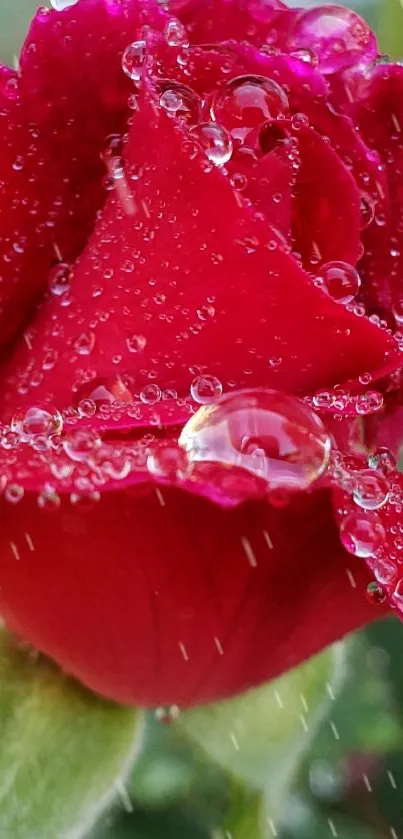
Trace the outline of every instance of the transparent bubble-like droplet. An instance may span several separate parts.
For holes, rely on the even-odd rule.
[[[135,353],[142,352],[145,348],[147,341],[143,335],[135,334],[126,338],[126,344],[129,352]]]
[[[320,275],[318,279],[321,288],[331,297],[338,302],[345,304],[349,303],[354,300],[360,288],[361,283],[359,275],[355,268],[350,264],[340,261],[333,261],[323,265],[320,270]]]
[[[366,594],[367,599],[371,604],[378,605],[383,604],[386,600],[386,593],[379,584],[375,582],[372,582],[367,585]]]
[[[272,390],[251,390],[225,395],[217,403],[199,409],[183,429],[179,442],[187,452],[190,462],[208,462],[232,466],[264,479],[271,489],[303,490],[310,486],[325,470],[329,461],[331,444],[329,436],[319,418],[308,406],[297,399]]]
[[[141,81],[145,63],[147,49],[146,40],[137,40],[130,44],[123,53],[122,62],[122,68],[125,74],[136,83]]]
[[[102,445],[102,440],[95,430],[84,428],[71,432],[63,442],[63,448],[68,457],[75,462],[86,462],[100,452]]]
[[[386,503],[389,493],[389,484],[386,478],[381,474],[369,469],[361,472],[357,478],[353,496],[355,503],[363,509],[370,510],[375,510],[380,508]]]
[[[60,262],[51,268],[49,273],[48,284],[51,294],[57,297],[66,294],[71,288],[71,284],[73,273],[71,265],[65,262]]]
[[[54,488],[47,486],[39,493],[37,500],[38,505],[40,509],[45,511],[50,512],[57,510],[61,503],[61,499]]]
[[[214,119],[230,132],[233,137],[243,141],[251,129],[255,128],[274,118],[287,114],[289,109],[288,97],[282,87],[273,80],[263,76],[245,75],[233,78],[215,92],[212,103],[211,112]]]
[[[390,560],[385,557],[381,557],[376,559],[374,566],[374,571],[377,581],[383,584],[387,585],[391,583],[396,579],[398,571],[396,565]]]
[[[222,384],[218,378],[212,375],[201,375],[194,378],[190,387],[191,396],[198,404],[209,404],[216,401],[222,396],[223,390]]]
[[[396,459],[390,450],[385,447],[380,447],[370,454],[368,460],[368,464],[371,469],[379,471],[386,475],[392,473],[396,468]]]
[[[96,340],[95,334],[91,330],[78,336],[73,345],[76,352],[80,355],[86,356],[91,354],[94,348]]]
[[[384,399],[383,395],[377,391],[368,391],[365,393],[360,395],[357,400],[355,407],[356,413],[361,416],[365,416],[373,414],[379,411],[383,407]]]
[[[147,468],[150,474],[158,479],[173,480],[184,479],[189,471],[189,462],[185,451],[179,446],[173,443],[167,443],[157,444],[153,450],[149,455],[147,461]]]
[[[306,48],[314,52],[317,58],[319,70],[323,73],[332,73],[349,67],[364,59],[369,61],[376,57],[376,40],[368,24],[356,13],[338,5],[331,4],[326,6],[318,6],[301,12],[297,15],[288,40],[288,49],[292,50]]]
[[[24,488],[16,483],[11,483],[13,484],[8,484],[4,492],[4,496],[6,501],[13,504],[17,504],[23,499],[24,495]]]
[[[221,126],[217,123],[209,122],[204,122],[192,128],[190,134],[195,137],[197,141],[202,147],[209,160],[218,166],[224,165],[230,160],[233,149],[233,144],[230,134]]]
[[[159,104],[168,115],[182,120],[188,124],[193,125],[199,122],[201,110],[201,100],[198,94],[191,88],[186,85],[168,80],[158,80]]]
[[[11,428],[13,432],[17,433],[22,440],[27,442],[39,436],[48,437],[61,434],[63,427],[63,419],[61,414],[57,408],[47,403],[40,403],[29,407],[27,410],[17,412],[13,417],[11,423]]]
[[[374,555],[375,552],[381,548],[386,538],[386,534],[379,516],[376,512],[369,513],[362,511],[349,514],[342,522],[340,530],[340,536],[343,545],[348,552],[356,556],[363,558],[367,558]]]
[[[109,406],[115,402],[127,404],[133,401],[133,395],[128,387],[120,376],[118,375],[107,377],[97,377],[79,388],[74,395],[73,402],[73,406],[78,408],[84,400],[94,402],[97,410],[105,406]]]
[[[164,31],[164,36],[166,41],[169,46],[178,47],[188,47],[189,42],[186,30],[182,23],[176,19],[171,19],[167,24]]]
[[[51,7],[58,11],[62,11],[75,5],[79,1],[77,0],[50,0]]]
[[[162,392],[159,386],[155,384],[150,384],[143,388],[140,394],[140,398],[143,403],[149,405],[155,404],[161,400]]]

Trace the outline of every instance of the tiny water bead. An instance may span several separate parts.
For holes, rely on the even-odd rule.
[[[233,144],[230,134],[222,126],[217,123],[211,122],[204,122],[192,128],[190,133],[202,147],[204,152],[210,161],[218,166],[224,165],[230,160],[233,149]]]
[[[218,378],[212,375],[201,375],[194,378],[190,387],[191,396],[198,404],[208,404],[214,402],[222,396],[223,390],[222,384]]]
[[[84,400],[93,402],[96,406],[97,411],[116,402],[123,404],[132,403],[133,397],[131,390],[120,375],[106,377],[97,377],[79,387],[76,391],[73,398],[73,406],[77,408]]]
[[[123,54],[122,61],[122,67],[125,74],[132,80],[137,83],[141,81],[147,52],[147,45],[145,40],[138,40],[131,43],[126,49]]]
[[[182,23],[178,20],[174,18],[169,21],[166,26],[164,32],[164,36],[168,46],[179,47],[188,47],[189,42],[186,30]]]
[[[214,404],[200,408],[183,429],[179,443],[187,451],[189,460],[193,463],[213,463],[233,467],[264,479],[270,489],[303,490],[310,486],[325,470],[329,461],[331,444],[329,436],[319,418],[308,406],[297,399],[273,390],[248,389],[225,395]]]
[[[60,262],[51,268],[49,273],[48,284],[51,294],[58,297],[63,295],[70,291],[73,274],[72,268],[70,264],[65,262]]]
[[[201,110],[201,100],[198,94],[191,88],[186,85],[169,80],[158,80],[157,86],[159,94],[159,105],[169,116],[178,118],[191,125],[196,125],[199,121]]]
[[[389,493],[389,484],[386,478],[382,475],[372,470],[368,469],[361,472],[356,480],[353,496],[355,503],[360,507],[367,510],[375,510],[380,508],[386,503]]]
[[[141,352],[145,349],[147,342],[146,338],[143,335],[135,334],[126,338],[126,345],[130,353],[137,353]]]
[[[391,474],[396,468],[396,459],[390,450],[385,447],[380,447],[372,452],[369,456],[368,460],[368,464],[371,469],[379,471],[386,475]]]
[[[363,558],[367,558],[373,556],[382,546],[386,538],[386,534],[379,516],[375,511],[371,513],[362,511],[357,511],[346,516],[341,525],[340,532],[341,541],[346,550],[353,555]]]
[[[174,480],[181,480],[185,479],[189,472],[189,463],[185,450],[173,442],[171,443],[165,443],[157,444],[147,458],[147,468],[150,474],[157,479]]]
[[[386,600],[386,593],[378,583],[374,582],[370,582],[367,587],[366,594],[367,600],[371,603],[375,605],[382,605]]]
[[[367,416],[378,412],[383,407],[384,399],[383,395],[377,391],[367,391],[367,392],[358,396],[355,406],[356,413],[361,416]]]
[[[333,261],[323,264],[316,282],[328,295],[338,302],[343,304],[347,304],[353,301],[357,294],[361,285],[361,281],[358,273],[352,265],[342,261]]]
[[[244,141],[251,129],[258,127],[268,121],[288,113],[289,105],[287,96],[283,88],[272,79],[257,75],[245,75],[233,78],[215,92],[212,103],[211,110],[212,118],[226,128],[234,138]]]
[[[376,40],[368,24],[357,13],[338,5],[330,4],[316,7],[302,11],[297,15],[288,39],[288,49],[293,50],[305,48],[314,52],[317,60],[319,70],[323,73],[332,73],[349,67],[364,60],[369,61],[375,58],[377,50]]]
[[[4,492],[4,496],[6,501],[12,504],[17,504],[23,499],[24,495],[24,488],[16,483],[11,483],[13,484],[8,484]]]
[[[22,441],[28,442],[37,437],[49,437],[53,435],[60,435],[63,429],[63,418],[59,410],[55,407],[47,403],[41,403],[29,407],[26,411],[18,411],[13,417],[11,423],[11,430],[17,434]]]

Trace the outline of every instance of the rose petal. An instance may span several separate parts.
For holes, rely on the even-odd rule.
[[[42,8],[35,17],[21,55],[21,73],[17,75],[3,69],[0,85],[2,105],[0,117],[2,148],[0,179],[2,185],[0,203],[3,248],[0,321],[1,341],[5,343],[30,313],[38,295],[43,290],[50,266],[62,255],[65,260],[74,260],[86,242],[97,212],[106,198],[102,184],[106,169],[100,159],[100,151],[108,134],[124,130],[128,113],[127,102],[130,86],[121,69],[121,51],[134,37],[140,22],[147,21],[159,26],[163,13],[156,4],[137,2],[124,5],[84,0],[76,6],[59,13]]]
[[[3,392],[4,403],[32,403],[32,399],[50,399],[60,407],[71,405],[73,391],[94,376],[130,375],[137,393],[150,384],[175,389],[182,398],[188,396],[192,379],[199,371],[219,377],[223,387],[270,386],[301,394],[357,376],[363,369],[381,374],[397,366],[395,344],[386,332],[353,315],[316,288],[259,217],[255,219],[225,176],[197,152],[186,134],[152,102],[143,104],[135,119],[126,153],[126,172],[109,201],[88,246],[76,266],[70,294],[47,301],[10,364]],[[132,352],[130,344],[135,336],[141,336],[141,351]],[[51,371],[46,361],[50,353],[54,362]]]
[[[49,514],[39,510],[34,495],[28,494],[18,505],[2,502],[0,609],[11,627],[94,690],[122,702],[144,705],[200,703],[235,693],[273,677],[374,616],[362,593],[368,578],[363,564],[341,552],[337,531],[332,525],[327,493],[301,498],[288,508],[278,511],[261,502],[225,512],[208,502],[168,488],[140,496],[115,492],[104,493],[96,506],[84,513],[63,500],[59,509]]]
[[[237,41],[245,39],[259,45],[268,42],[277,44],[282,42],[288,32],[295,15],[295,10],[288,9],[280,0],[226,0],[195,0],[171,0],[169,4],[170,10],[179,17],[186,27],[192,43],[206,43],[217,42],[232,38]]]
[[[399,65],[380,65],[369,74],[361,79],[360,95],[355,102],[351,104],[351,112],[359,127],[362,136],[367,144],[379,154],[386,171],[389,200],[388,213],[383,205],[375,207],[375,219],[364,234],[365,253],[361,265],[361,272],[364,279],[364,295],[369,311],[375,311],[380,308],[392,313],[396,318],[398,329],[403,321],[403,268],[401,248],[401,238],[403,227],[403,192],[402,188],[403,154],[402,128],[403,124],[403,68]]]

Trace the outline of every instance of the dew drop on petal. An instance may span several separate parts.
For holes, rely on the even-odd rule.
[[[70,264],[64,262],[60,262],[51,268],[49,273],[48,284],[51,294],[55,296],[61,296],[70,291],[73,274],[72,268]]]
[[[178,118],[189,124],[197,124],[199,121],[201,106],[201,100],[198,94],[191,88],[186,85],[169,80],[159,80],[157,85],[159,92],[159,103],[161,107],[169,116]]]
[[[306,48],[314,52],[317,58],[319,70],[323,73],[330,73],[347,68],[364,59],[368,61],[375,58],[377,50],[376,39],[369,26],[359,15],[352,11],[339,5],[331,4],[314,7],[300,12],[296,17],[288,39],[288,50]]]
[[[200,408],[183,429],[179,442],[187,452],[191,463],[206,462],[221,464],[234,467],[264,479],[271,490],[279,489],[302,490],[310,486],[325,470],[329,461],[331,444],[330,439],[319,417],[305,404],[293,397],[271,390],[255,390],[249,389],[225,395],[214,404]]]
[[[276,117],[287,114],[289,107],[288,99],[284,90],[278,83],[271,79],[263,76],[246,75],[233,78],[215,92],[212,102],[211,111],[213,119],[225,127],[233,137],[243,141],[251,129],[255,128]]]
[[[120,375],[106,377],[97,377],[79,387],[73,397],[73,406],[77,407],[81,404],[83,400],[89,400],[95,403],[97,410],[117,402],[126,404],[133,401],[133,395],[128,387]]]
[[[167,443],[157,444],[147,458],[147,468],[150,474],[156,478],[170,480],[179,480],[185,478],[189,470],[189,465],[186,453],[183,448],[173,442]]]
[[[368,460],[368,464],[371,469],[379,471],[386,475],[388,475],[396,469],[396,459],[390,450],[385,447],[381,447],[370,453]]]
[[[151,384],[144,387],[140,393],[140,398],[143,403],[149,405],[155,404],[160,401],[162,394],[161,390],[159,386],[155,384]]]
[[[340,261],[332,261],[322,265],[318,279],[321,288],[331,297],[338,302],[345,304],[349,303],[354,300],[360,288],[361,283],[359,275],[355,268],[350,264]]]
[[[27,410],[17,411],[14,415],[11,422],[11,428],[23,441],[28,442],[34,438],[40,436],[48,437],[61,434],[63,427],[63,419],[59,410],[53,406],[47,403],[41,403],[30,406]]]
[[[164,32],[164,36],[166,41],[169,46],[178,47],[188,47],[189,42],[186,30],[182,23],[178,20],[174,18],[167,22]]]
[[[146,338],[142,335],[134,334],[126,338],[126,344],[129,352],[134,353],[142,352],[145,348],[147,342]]]
[[[192,128],[189,134],[195,138],[202,147],[204,152],[210,161],[216,165],[221,166],[227,163],[231,158],[233,147],[231,136],[219,123],[209,122],[204,122]]]
[[[145,40],[137,40],[130,44],[123,53],[122,62],[122,67],[125,74],[131,79],[136,82],[140,82],[142,77],[146,54],[147,45]]]
[[[371,556],[381,547],[387,537],[379,516],[376,512],[370,513],[356,511],[346,516],[342,522],[340,529],[340,535],[342,544],[348,552],[358,557],[367,558]]]
[[[60,506],[61,502],[61,498],[53,487],[47,486],[39,493],[37,500],[38,505],[40,509],[49,512],[55,511]]]
[[[353,497],[356,504],[363,509],[370,510],[375,510],[380,508],[386,503],[389,493],[389,484],[386,478],[373,470],[368,469],[361,472],[356,479]]]
[[[377,391],[367,391],[366,393],[359,395],[355,407],[356,413],[362,416],[365,416],[373,414],[379,411],[383,407],[384,399],[383,395]]]
[[[190,390],[192,398],[199,404],[208,404],[217,400],[222,396],[223,389],[222,384],[218,378],[212,375],[206,375],[208,374],[195,377],[191,383]]]
[[[370,582],[367,587],[366,591],[366,595],[367,599],[371,604],[378,605],[385,603],[386,599],[386,594],[382,587],[376,582]]]
[[[92,331],[81,333],[75,340],[73,345],[76,352],[80,355],[90,355],[94,348],[96,340],[95,335]]]
[[[23,499],[24,495],[24,488],[16,483],[11,483],[13,484],[8,484],[4,492],[4,496],[6,501],[13,504],[17,504]]]
[[[380,557],[375,560],[374,567],[374,573],[378,582],[382,584],[388,585],[393,582],[396,578],[398,573],[396,565],[392,561],[385,557]]]

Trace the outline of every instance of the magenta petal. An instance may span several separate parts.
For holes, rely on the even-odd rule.
[[[125,178],[119,180],[87,247],[76,266],[67,298],[54,297],[44,303],[35,324],[8,367],[2,414],[9,414],[16,400],[26,404],[47,397],[60,407],[70,405],[75,391],[96,376],[128,376],[137,394],[151,384],[161,391],[173,387],[183,399],[188,397],[192,378],[200,372],[216,376],[224,387],[271,386],[302,394],[358,376],[361,371],[388,371],[398,363],[395,342],[383,331],[364,319],[358,318],[315,287],[293,258],[282,249],[277,236],[269,232],[264,218],[256,218],[221,171],[217,170],[189,140],[189,135],[152,104],[144,102],[136,116],[126,153]],[[45,363],[50,354],[54,365]]]

